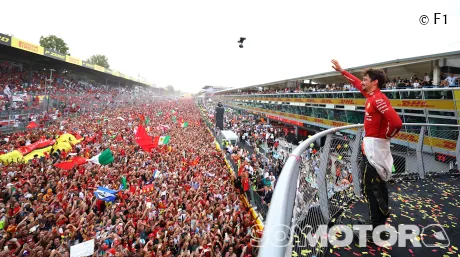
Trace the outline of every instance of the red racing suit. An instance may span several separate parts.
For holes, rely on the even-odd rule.
[[[378,89],[370,93],[365,93],[362,89],[361,81],[353,75],[343,69],[342,75],[346,77],[365,97],[367,99],[365,105],[365,119],[364,121],[365,137],[371,137],[385,139],[389,139],[396,135],[402,127],[402,123],[401,119],[391,105],[387,97]]]

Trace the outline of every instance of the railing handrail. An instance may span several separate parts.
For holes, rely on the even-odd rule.
[[[275,208],[269,208],[264,226],[264,230],[261,243],[261,248],[259,252],[259,257],[276,257],[285,256],[288,245],[287,238],[285,235],[289,235],[292,216],[297,188],[297,181],[299,173],[299,167],[301,159],[301,154],[313,143],[318,139],[335,132],[345,130],[364,127],[364,123],[332,128],[320,132],[308,138],[294,149],[286,162],[278,179],[277,184],[272,196],[270,206]],[[412,123],[403,123],[403,126],[427,126],[460,127],[460,125],[446,124]],[[281,235],[281,239],[276,238]]]
[[[215,95],[218,96],[254,96],[275,95],[280,95],[287,94],[285,95],[314,94],[326,94],[333,93],[331,94],[344,93],[360,93],[360,91],[358,90],[351,90],[347,91],[327,91],[305,92],[298,92],[294,93],[288,92],[277,93],[255,94],[237,94],[225,95],[216,93]],[[438,87],[432,86],[434,87],[416,88],[392,89],[384,89],[380,91],[385,92],[397,92],[404,91],[402,92],[424,91],[443,91],[456,90],[460,90],[460,87]]]

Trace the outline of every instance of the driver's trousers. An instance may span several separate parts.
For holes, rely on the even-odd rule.
[[[370,220],[371,224],[374,228],[380,225],[384,225],[386,221],[389,216],[389,197],[388,192],[387,183],[381,179],[376,170],[368,161],[365,155],[363,155],[363,159],[360,165],[360,169],[362,173],[362,187],[364,196],[368,203]]]

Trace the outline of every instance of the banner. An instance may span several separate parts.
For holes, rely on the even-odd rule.
[[[93,239],[89,240],[79,244],[71,246],[70,249],[70,257],[82,257],[89,256],[93,255],[95,247],[95,241],[96,240]]]
[[[301,107],[300,103],[325,104],[343,105],[347,105],[364,106],[366,101],[364,98],[360,99],[336,98],[270,98],[258,97],[256,98],[251,98],[251,100],[258,101],[263,101],[275,103],[281,102],[298,103]],[[416,109],[421,108],[426,108],[448,110],[453,110],[455,106],[454,102],[450,99],[442,100],[412,100],[390,99],[389,101],[394,108],[401,107],[412,108]],[[247,98],[239,98],[237,97],[233,99],[243,100],[247,100]]]
[[[104,67],[105,73],[107,73],[113,75],[113,74],[112,70],[105,68]]]
[[[95,66],[95,70],[102,72],[105,72],[105,68],[101,66],[97,65],[93,65]]]
[[[44,55],[44,48],[40,46],[34,44],[12,37],[11,46],[16,48],[30,52],[41,55]]]
[[[31,160],[36,156],[39,158],[44,157],[46,152],[47,153],[49,154],[51,152],[52,146],[50,146],[43,148],[34,150],[31,152],[24,156],[23,161],[25,163],[29,162]]]
[[[63,61],[67,60],[66,59],[66,55],[55,51],[51,49],[45,48],[44,51],[44,55],[51,58]]]
[[[0,33],[0,44],[7,45],[7,46],[11,46],[11,37],[7,35]]]
[[[66,55],[66,62],[81,66],[82,66],[82,60],[78,59],[79,58],[72,57],[68,55]]]
[[[82,61],[82,66],[87,68],[94,69],[95,69],[95,65],[84,61]]]
[[[55,142],[54,140],[44,139],[40,139],[40,140],[33,143],[27,146],[23,146],[18,148],[17,150],[23,155],[25,155],[37,149],[47,147],[54,144]]]
[[[353,125],[345,122],[336,121],[325,119],[286,113],[277,111],[273,111],[260,108],[252,107],[244,107],[244,109],[249,111],[251,110],[259,112],[271,113],[276,115],[292,117],[298,119],[303,120],[305,124],[311,123],[311,125],[322,124],[331,127],[339,127],[349,125]],[[456,141],[452,140],[445,139],[432,137],[426,136],[428,137],[424,137],[424,144],[428,146],[439,148],[451,151],[454,151],[456,148]],[[414,144],[418,143],[418,139],[419,135],[405,132],[400,132],[393,138],[395,139],[404,141],[409,142]],[[302,126],[301,123],[284,118],[269,115],[265,115],[271,119],[299,126]],[[234,106],[234,108],[242,108],[239,106]],[[231,104],[227,104],[228,106],[233,107]]]

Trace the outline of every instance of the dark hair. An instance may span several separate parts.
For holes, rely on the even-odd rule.
[[[378,86],[380,89],[384,88],[384,86],[387,80],[386,75],[384,71],[380,69],[370,68],[368,68],[364,70],[364,76],[368,75],[371,80],[371,81],[378,80]]]

